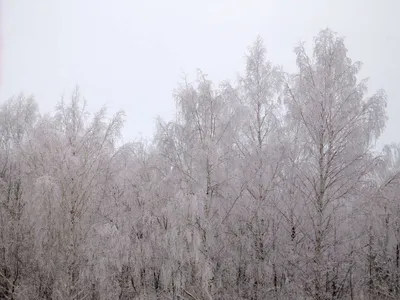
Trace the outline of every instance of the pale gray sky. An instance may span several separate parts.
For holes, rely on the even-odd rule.
[[[320,29],[329,27],[345,37],[351,59],[364,62],[362,76],[370,77],[370,92],[383,87],[389,95],[388,111],[389,121],[381,143],[400,142],[400,0],[394,0],[307,0],[278,0],[274,1],[234,0],[160,0],[156,1],[50,0],[0,0],[2,8],[1,15],[1,29],[3,38],[2,59],[2,81],[0,87],[0,102],[20,92],[35,95],[42,112],[50,111],[59,100],[62,93],[68,95],[76,84],[80,85],[91,112],[106,104],[112,113],[121,108],[126,111],[127,119],[124,131],[124,141],[140,136],[149,137],[154,132],[155,116],[160,115],[166,119],[171,119],[175,106],[171,93],[182,77],[183,71],[189,74],[195,74],[196,68],[200,68],[216,82],[225,79],[235,79],[237,73],[244,69],[244,54],[257,35],[261,35],[265,42],[270,60],[285,67],[289,71],[295,70],[295,58],[292,49],[299,40],[305,40],[309,45]]]

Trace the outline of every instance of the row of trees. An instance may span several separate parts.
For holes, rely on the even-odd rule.
[[[61,101],[52,115],[40,116],[35,100],[22,96],[12,98],[0,107],[0,299],[193,299],[280,299],[400,299],[400,210],[399,193],[400,147],[390,144],[380,153],[374,152],[374,146],[386,124],[386,97],[383,91],[367,97],[366,81],[356,78],[361,64],[350,60],[342,38],[326,28],[315,37],[313,54],[309,55],[302,44],[295,48],[298,69],[295,74],[288,74],[268,61],[260,38],[249,48],[244,75],[232,84],[225,82],[217,88],[200,71],[195,83],[183,82],[176,91],[177,111],[175,120],[167,123],[158,120],[156,133],[151,143],[139,141],[117,147],[124,116],[121,111],[109,120],[104,109],[90,117],[77,89],[68,103]]]

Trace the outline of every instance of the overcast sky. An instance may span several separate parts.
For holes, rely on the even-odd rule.
[[[389,96],[388,108],[389,122],[380,144],[400,141],[400,0],[394,0],[308,0],[255,1],[251,0],[160,0],[156,1],[142,0],[118,1],[88,0],[1,0],[2,61],[1,68],[0,103],[12,96],[21,92],[34,95],[43,113],[53,109],[63,93],[67,95],[79,84],[91,112],[105,105],[113,112],[123,108],[127,115],[123,140],[128,141],[139,136],[150,137],[154,131],[155,117],[159,115],[168,120],[173,116],[175,104],[171,94],[185,72],[193,76],[197,68],[202,69],[216,83],[225,79],[235,79],[236,75],[244,69],[244,54],[258,34],[264,39],[269,59],[289,71],[295,71],[295,57],[292,50],[298,41],[303,40],[309,44],[320,29],[329,27],[345,37],[350,57],[363,62],[362,76],[370,78],[370,92],[383,87]]]

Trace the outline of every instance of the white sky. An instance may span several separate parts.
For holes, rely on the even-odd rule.
[[[122,1],[84,0],[1,0],[2,55],[0,95],[0,103],[12,96],[21,92],[34,95],[42,112],[50,111],[60,99],[61,94],[69,95],[75,85],[79,85],[91,112],[105,105],[113,112],[123,108],[127,115],[124,131],[124,141],[141,136],[151,138],[157,114],[168,120],[173,116],[175,104],[171,94],[185,72],[193,76],[199,67],[217,83],[225,79],[235,79],[237,73],[244,69],[244,54],[258,34],[262,36],[266,45],[269,58],[273,63],[283,65],[287,71],[295,71],[295,57],[292,49],[299,40],[306,40],[309,45],[319,30],[328,27],[345,37],[350,57],[363,62],[364,66],[361,75],[370,77],[370,92],[383,87],[389,95],[388,111],[389,121],[381,143],[400,142],[400,24],[400,0],[278,0],[274,1],[236,0],[141,0]]]

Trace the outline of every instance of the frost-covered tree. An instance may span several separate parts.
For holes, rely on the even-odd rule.
[[[69,104],[61,102],[53,117],[44,118],[38,123],[25,147],[25,153],[30,156],[27,164],[27,168],[33,181],[30,209],[35,218],[31,220],[36,235],[35,249],[38,255],[37,259],[44,277],[52,277],[46,282],[45,293],[40,297],[51,299],[63,299],[67,297],[75,299],[82,299],[90,295],[92,285],[99,285],[99,280],[96,276],[97,251],[95,226],[99,221],[96,214],[103,200],[103,189],[109,178],[109,168],[114,150],[116,140],[122,125],[122,113],[118,113],[109,122],[105,118],[105,110],[98,111],[90,122],[77,89],[73,94]]]
[[[31,179],[25,176],[24,162],[25,158],[21,148],[37,119],[38,115],[37,105],[33,98],[21,95],[9,100],[0,107],[0,299],[13,299],[19,295],[22,297],[26,296],[21,288],[21,284],[30,284],[31,279],[31,275],[34,271],[31,264],[34,253],[31,251],[32,241],[32,237],[28,222],[29,212],[26,207],[30,199],[30,193],[27,182]]]
[[[343,39],[327,28],[315,37],[313,56],[308,56],[303,45],[298,46],[295,50],[297,57],[298,72],[286,80],[287,126],[296,132],[295,143],[300,145],[300,149],[292,159],[297,161],[295,166],[297,182],[296,186],[303,204],[305,221],[302,226],[305,251],[301,253],[303,262],[298,266],[306,276],[302,276],[302,283],[305,293],[314,299],[341,299],[351,292],[349,275],[353,265],[353,240],[358,237],[351,230],[351,221],[352,213],[360,203],[362,196],[361,190],[371,171],[375,161],[371,151],[375,141],[383,130],[386,119],[385,111],[386,97],[383,90],[370,97],[366,97],[366,80],[358,81],[356,76],[361,66],[360,62],[352,62],[347,56],[347,51]]]
[[[277,297],[281,279],[277,265],[278,241],[280,217],[275,208],[280,193],[279,188],[281,181],[281,171],[283,164],[283,155],[282,116],[283,108],[280,99],[281,75],[279,69],[273,66],[266,58],[266,51],[260,37],[258,38],[250,49],[247,55],[245,76],[240,77],[236,95],[240,104],[240,129],[235,139],[240,157],[238,161],[242,183],[245,188],[241,203],[246,208],[237,216],[240,226],[236,227],[237,235],[236,243],[240,245],[243,252],[241,256],[238,271],[238,289],[245,289],[244,294],[238,293],[242,297],[246,295],[255,299],[263,299],[264,295]]]
[[[400,294],[400,284],[399,280],[400,270],[400,247],[399,206],[398,197],[399,193],[400,173],[399,144],[385,145],[374,172],[372,175],[373,181],[369,186],[368,193],[368,200],[363,207],[364,218],[361,221],[365,231],[363,242],[365,246],[360,253],[358,262],[364,276],[362,282],[365,294],[371,299],[397,299]]]
[[[212,84],[203,74],[199,72],[196,86],[185,82],[176,93],[178,108],[177,121],[166,124],[160,123],[157,138],[160,156],[164,158],[169,164],[168,176],[176,185],[177,194],[173,197],[182,207],[182,245],[187,244],[186,254],[185,267],[189,272],[184,278],[184,287],[191,290],[187,293],[202,295],[208,299],[222,297],[223,287],[232,284],[224,275],[230,265],[224,263],[229,245],[224,238],[223,224],[227,223],[233,208],[243,189],[235,185],[237,175],[234,170],[234,143],[236,112],[235,107],[231,105],[233,100],[231,90],[228,84],[222,85],[220,90],[213,88]]]

